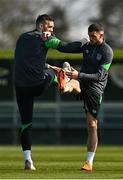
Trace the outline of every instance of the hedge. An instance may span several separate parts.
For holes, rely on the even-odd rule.
[[[50,49],[48,53],[48,58],[55,59],[78,59],[82,58],[82,54],[77,54],[67,53],[63,53],[59,52],[56,50]],[[9,59],[14,58],[14,50],[8,49],[3,49],[5,50],[0,50],[0,59],[6,59],[11,58]],[[117,59],[123,59],[123,49],[114,49],[114,58]]]

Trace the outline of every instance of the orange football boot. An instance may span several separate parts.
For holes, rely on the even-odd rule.
[[[62,68],[58,73],[57,78],[58,76],[58,86],[60,90],[64,91],[66,85],[65,76],[65,72]]]
[[[92,171],[92,164],[87,161],[82,165],[81,170],[84,170],[90,172],[88,171]]]

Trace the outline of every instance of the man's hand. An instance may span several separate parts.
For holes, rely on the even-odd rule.
[[[62,69],[56,66],[51,66],[50,64],[50,68],[51,68],[56,71],[57,74],[58,72]]]
[[[72,67],[72,71],[70,72],[66,72],[66,75],[70,77],[72,79],[78,79],[78,71],[73,68]]]
[[[46,31],[41,33],[43,34],[41,36],[43,40],[47,40],[51,35],[51,32]]]

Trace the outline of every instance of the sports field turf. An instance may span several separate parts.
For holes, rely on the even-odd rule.
[[[32,172],[23,170],[23,160],[22,155],[21,148],[17,146],[0,146],[0,179],[4,178],[8,178],[21,179],[19,178],[28,179],[83,179],[92,179],[90,178],[97,179],[112,179],[119,179],[123,178],[123,146],[103,146],[99,147],[95,158],[95,162],[93,172],[91,173],[80,171],[80,167],[81,163],[85,160],[86,152],[86,147],[80,146],[34,146],[32,150],[33,152],[33,159],[35,163],[34,163],[37,169],[37,170]]]

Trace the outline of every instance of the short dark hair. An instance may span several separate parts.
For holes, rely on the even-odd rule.
[[[54,23],[54,18],[46,14],[41,14],[43,15],[38,15],[38,16],[36,20],[36,25],[40,25],[38,24],[43,23],[46,21],[53,21]]]
[[[104,28],[102,24],[100,23],[93,23],[95,24],[91,24],[88,28],[88,32],[89,32],[98,31],[96,32],[100,31],[104,31]]]

